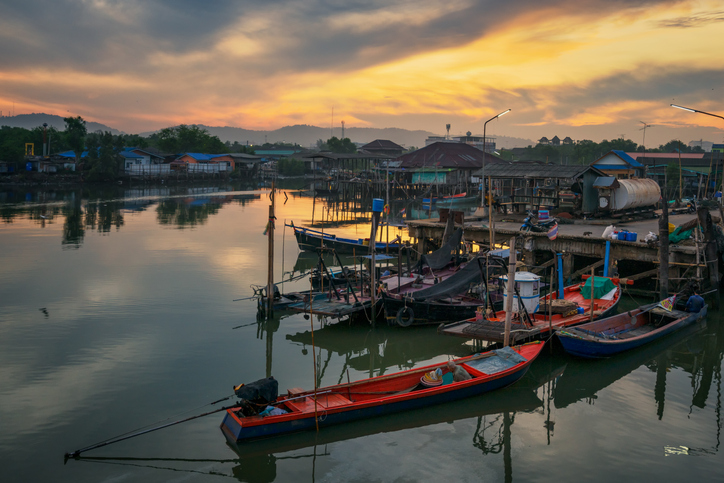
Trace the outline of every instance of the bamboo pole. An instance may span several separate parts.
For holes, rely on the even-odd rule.
[[[494,217],[492,199],[492,176],[489,176],[488,202],[489,226],[490,250],[495,250],[495,238]]]
[[[314,298],[313,293],[313,284],[310,277],[310,311],[309,309],[311,331],[312,349],[314,384],[313,388],[314,401],[315,423],[316,431],[319,431],[318,417],[317,394],[317,376],[316,355],[314,337],[313,303]]]
[[[662,216],[659,222],[659,240],[660,244],[659,251],[659,290],[660,300],[668,298],[669,254],[669,231],[668,226],[669,222],[668,211],[668,204],[667,199],[665,196],[662,200]]]
[[[511,237],[509,244],[509,257],[507,292],[505,312],[506,310],[505,322],[504,345],[506,347],[510,345],[510,338],[511,324],[513,305],[513,296],[515,280],[516,259],[515,242],[515,237]],[[518,300],[518,304],[522,304],[522,300]]]
[[[271,317],[273,313],[274,293],[274,278],[273,274],[274,262],[274,222],[275,218],[274,201],[275,196],[274,192],[275,188],[275,184],[272,180],[271,203],[269,207],[268,232],[268,272],[267,295],[267,312],[269,317]]]

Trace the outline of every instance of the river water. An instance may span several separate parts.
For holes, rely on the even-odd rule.
[[[402,414],[244,445],[238,452],[227,445],[219,427],[223,415],[215,414],[83,453],[83,458],[64,461],[63,454],[132,431],[178,420],[217,408],[207,404],[233,394],[232,385],[274,375],[281,387],[313,387],[315,368],[321,386],[397,371],[472,353],[470,341],[436,334],[435,328],[402,328],[339,323],[280,312],[268,321],[258,321],[255,300],[239,300],[253,295],[251,284],[266,284],[268,191],[233,185],[34,191],[20,188],[0,190],[0,479],[4,482],[237,481],[256,482],[317,481],[322,482],[441,481],[713,481],[724,477],[721,439],[723,325],[718,311],[711,311],[704,325],[607,361],[581,361],[565,355],[559,345],[547,347],[525,377],[514,386],[479,397]],[[275,279],[294,277],[314,264],[314,259],[300,253],[290,229],[283,230],[284,221],[305,224],[324,220],[325,229],[359,238],[369,236],[368,207],[357,205],[333,206],[288,191],[277,194]],[[392,214],[422,212],[417,206],[393,203]],[[307,278],[284,284],[283,290],[307,289]],[[636,306],[638,302],[626,294],[620,310]],[[403,233],[393,227],[390,238]]]

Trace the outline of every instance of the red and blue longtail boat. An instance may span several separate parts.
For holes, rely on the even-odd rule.
[[[222,431],[229,442],[233,443],[294,432],[315,429],[317,424],[322,427],[398,412],[411,410],[478,395],[508,386],[522,377],[543,348],[543,341],[529,344],[494,350],[454,360],[455,365],[464,368],[472,378],[454,383],[446,363],[439,363],[393,374],[321,388],[314,391],[289,390],[288,394],[278,397],[259,414],[246,417],[243,407],[228,408],[221,426]],[[442,375],[437,385],[430,386],[428,375],[439,370]]]

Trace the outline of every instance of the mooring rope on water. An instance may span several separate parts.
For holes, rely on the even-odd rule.
[[[220,402],[225,401],[235,396],[235,394],[233,394],[217,400],[177,414],[155,422],[104,440],[89,446],[71,452],[64,455],[66,461],[70,458],[78,457],[81,453],[128,439],[145,434],[171,426],[216,413],[239,406],[239,403],[233,405],[220,408],[201,414],[190,417],[147,429],[152,426],[193,411],[196,411],[204,407],[214,405]]]

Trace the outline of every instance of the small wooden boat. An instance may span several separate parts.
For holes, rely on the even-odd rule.
[[[516,285],[521,285],[521,293],[519,297],[525,310],[517,310],[518,296],[514,301],[514,320],[512,321],[510,338],[511,344],[542,337],[556,329],[578,325],[589,320],[607,317],[614,313],[619,302],[621,294],[620,278],[594,277],[594,295],[593,304],[590,298],[590,280],[582,284],[575,284],[564,288],[564,299],[552,299],[550,312],[547,305],[551,297],[550,293],[539,301],[538,296],[539,277],[527,272],[516,272]],[[439,326],[439,331],[446,334],[495,342],[504,342],[505,311],[501,310],[486,318],[473,318]],[[525,284],[530,284],[532,290],[525,294]]]
[[[494,292],[490,283],[484,283],[483,278],[484,269],[479,264],[479,259],[475,258],[466,265],[447,277],[426,286],[419,284],[420,288],[411,290],[403,287],[396,291],[382,291],[382,296],[385,315],[388,324],[403,327],[453,322],[474,317],[479,307],[483,307],[489,302],[497,310],[502,309],[502,291]],[[499,275],[502,270],[502,266],[496,265],[490,269],[490,277]],[[476,287],[480,288],[478,295],[470,291]],[[488,290],[487,298],[484,290]]]
[[[277,293],[273,301],[273,310],[287,310],[291,305],[295,304],[308,302],[310,298],[310,291],[299,291],[301,292]],[[328,293],[316,291],[311,293],[314,301],[321,301],[328,298]],[[258,305],[261,310],[267,307],[267,298],[264,291],[258,298]]]
[[[462,193],[455,194],[453,195],[445,196],[438,198],[434,197],[430,198],[423,198],[423,204],[428,204],[435,203],[439,201],[444,201],[456,199],[460,199],[465,198],[467,194],[466,192],[462,192]]]
[[[312,429],[346,422],[425,407],[481,394],[508,386],[521,378],[544,347],[544,343],[535,343],[512,348],[508,347],[454,360],[455,364],[465,369],[472,377],[467,380],[452,382],[446,363],[439,363],[393,374],[380,376],[359,381],[320,388],[315,391],[289,390],[287,394],[276,398],[270,405],[272,415],[245,415],[252,404],[242,402],[240,407],[227,409],[221,428],[228,441],[233,443],[253,439]],[[428,376],[438,370],[445,372],[435,385]]]
[[[300,249],[304,250],[313,251],[323,247],[335,249],[337,253],[344,254],[355,254],[360,255],[369,251],[369,240],[357,239],[342,238],[335,235],[318,231],[303,227],[297,227],[293,223],[285,226],[292,227]],[[403,245],[397,241],[388,243],[382,242],[376,242],[375,247],[378,252],[383,252],[387,251],[396,253]]]
[[[688,326],[705,317],[707,313],[707,304],[698,312],[686,312],[675,309],[668,311],[657,304],[654,308],[644,307],[603,319],[573,327],[560,330],[556,333],[565,350],[569,353],[578,356],[588,358],[599,358],[606,357],[635,348]]]
[[[477,203],[480,201],[480,196],[474,195],[469,196],[457,196],[454,198],[449,198],[438,200],[436,205],[438,208],[451,207],[457,207],[469,205]],[[462,194],[465,195],[465,193]]]

